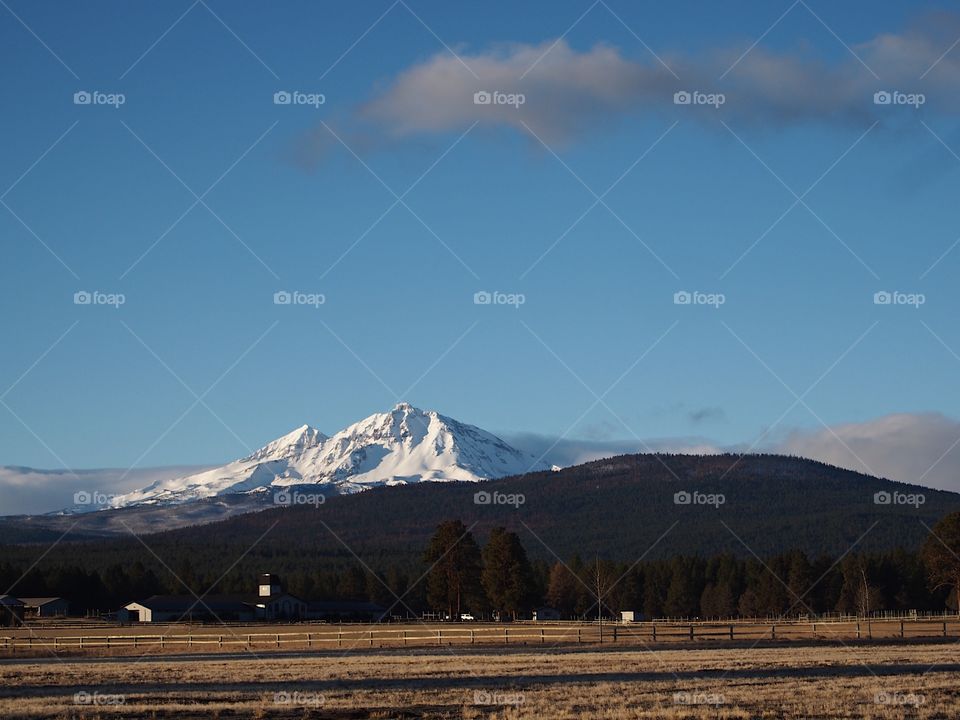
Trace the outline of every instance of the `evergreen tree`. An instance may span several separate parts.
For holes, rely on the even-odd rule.
[[[518,536],[502,527],[493,530],[482,552],[483,569],[482,574],[482,584],[493,610],[501,616],[509,614],[515,620],[521,612],[529,611],[533,604],[533,579],[532,570],[525,551]]]
[[[450,520],[440,524],[430,542],[423,558],[430,567],[427,577],[427,602],[434,610],[446,611],[449,617],[459,619],[461,612],[472,605],[482,605],[485,600],[480,582],[481,568],[480,551],[474,538],[460,520]]]

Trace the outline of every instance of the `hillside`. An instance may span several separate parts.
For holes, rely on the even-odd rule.
[[[738,456],[636,455],[606,459],[554,472],[543,472],[482,483],[431,483],[378,488],[359,494],[332,497],[320,505],[296,505],[242,515],[218,522],[149,535],[149,546],[164,558],[204,555],[206,565],[213,556],[228,564],[252,547],[240,565],[252,569],[268,566],[280,573],[350,556],[344,544],[373,566],[389,561],[415,565],[431,533],[441,520],[460,517],[481,538],[499,524],[517,531],[531,556],[545,560],[597,554],[619,561],[686,554],[713,555],[723,552],[763,556],[798,547],[812,556],[842,554],[862,537],[857,549],[870,550],[917,547],[928,533],[923,526],[960,507],[960,495],[875,478],[804,459],[778,456]],[[144,553],[137,540],[126,538],[60,545],[50,557],[82,556],[84,564],[95,567]],[[724,495],[721,505],[674,504],[674,494],[682,491]],[[877,493],[923,493],[922,505],[876,504],[873,496]],[[475,504],[473,495],[479,491],[523,496],[523,504]],[[9,556],[32,552],[7,548]]]

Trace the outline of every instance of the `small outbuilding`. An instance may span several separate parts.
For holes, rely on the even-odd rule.
[[[562,618],[560,612],[554,608],[548,607],[538,607],[532,611],[532,620],[536,622],[551,621],[558,621]]]
[[[25,611],[23,602],[18,598],[8,595],[0,595],[0,626],[8,627],[11,626],[18,626],[23,624]]]

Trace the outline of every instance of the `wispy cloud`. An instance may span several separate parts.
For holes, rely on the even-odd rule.
[[[951,13],[924,16],[900,33],[883,33],[852,46],[854,52],[827,60],[805,45],[792,50],[772,51],[759,44],[744,55],[743,47],[720,47],[695,55],[677,52],[664,55],[677,77],[650,56],[628,57],[618,48],[601,43],[586,49],[575,49],[563,38],[538,44],[510,43],[455,57],[442,51],[381,82],[364,104],[344,109],[338,126],[357,148],[439,133],[459,132],[475,123],[488,128],[510,128],[527,136],[531,131],[548,144],[562,146],[611,123],[640,113],[669,112],[674,118],[680,110],[688,117],[770,127],[809,122],[845,123],[895,122],[898,109],[874,104],[874,93],[883,90],[925,94],[924,112],[960,110],[960,98],[954,90],[960,77],[960,50],[948,52],[960,33],[960,15]],[[673,96],[678,91],[724,94],[723,105],[677,108]],[[332,142],[322,127],[306,136],[300,146],[301,160],[315,160]],[[523,103],[475,103],[477,92],[523,95]]]

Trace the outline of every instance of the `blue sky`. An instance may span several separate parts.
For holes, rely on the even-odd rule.
[[[830,441],[875,432],[878,420],[891,415],[948,427],[941,446],[916,448],[920,470],[950,448],[950,427],[959,413],[960,328],[956,324],[960,223],[955,201],[960,165],[954,86],[960,74],[960,19],[934,3],[629,3],[338,3],[29,3],[10,0],[0,14],[2,116],[0,314],[0,464],[74,468],[206,463],[235,458],[306,421],[329,433],[401,399],[510,436],[527,433],[622,446],[785,447],[836,459]],[[520,108],[474,106],[476,90],[525,93]],[[726,94],[719,109],[673,104],[678,90]],[[921,107],[874,105],[877,90],[925,94]],[[275,91],[324,94],[320,107],[273,104]],[[324,295],[320,307],[274,304],[278,290]],[[674,304],[677,291],[723,294],[721,307]],[[124,94],[122,106],[73,104],[77,91]],[[122,307],[74,304],[78,291],[124,295]],[[523,306],[474,304],[477,291],[523,294]],[[876,305],[878,290],[924,295],[924,305]]]

